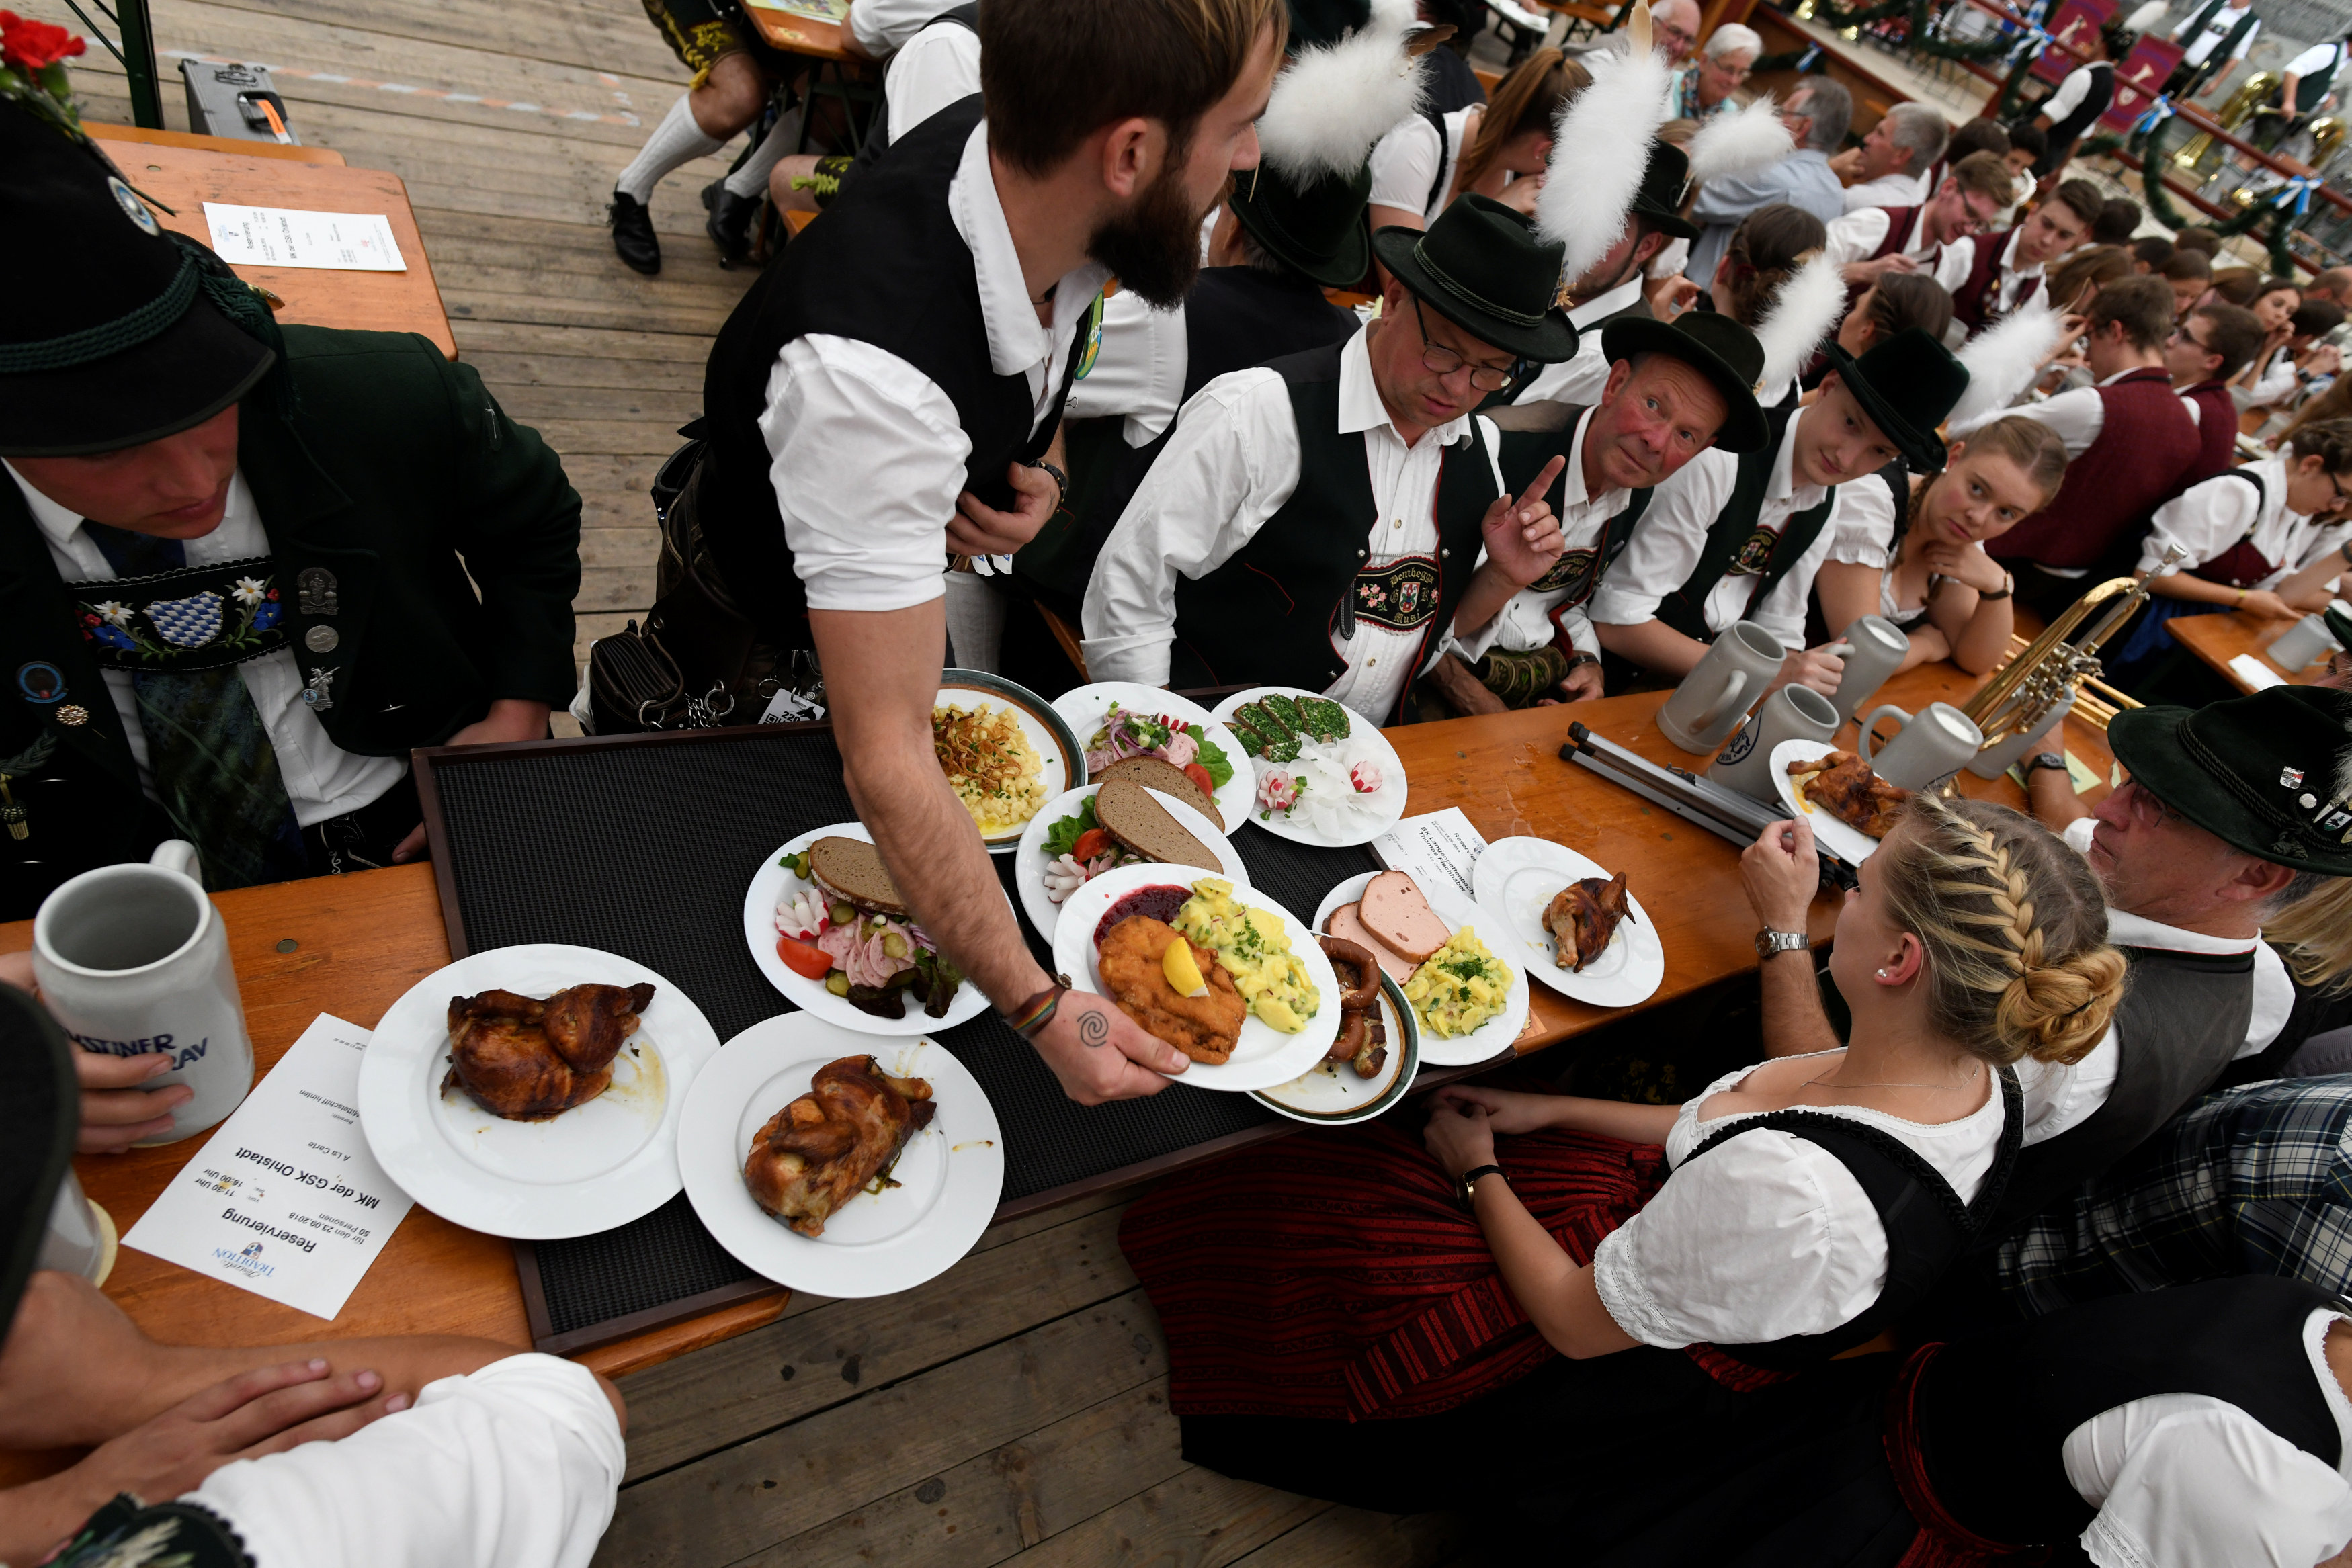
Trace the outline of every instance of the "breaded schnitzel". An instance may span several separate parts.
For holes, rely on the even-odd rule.
[[[1230,976],[1209,949],[1192,944],[1192,957],[1209,988],[1205,996],[1188,998],[1177,992],[1165,975],[1162,958],[1171,944],[1183,939],[1164,922],[1146,915],[1124,919],[1100,941],[1099,964],[1103,981],[1118,1008],[1146,1030],[1203,1064],[1218,1065],[1230,1059],[1248,1009]]]

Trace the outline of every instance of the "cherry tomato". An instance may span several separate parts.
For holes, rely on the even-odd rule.
[[[1213,796],[1215,788],[1211,776],[1205,767],[1198,762],[1185,764],[1182,772],[1205,795]]]
[[[1072,851],[1073,856],[1081,865],[1113,849],[1113,841],[1106,831],[1098,827],[1081,833],[1076,841]]]
[[[834,967],[833,956],[815,946],[787,936],[779,936],[777,943],[778,956],[794,972],[807,978],[821,980]]]

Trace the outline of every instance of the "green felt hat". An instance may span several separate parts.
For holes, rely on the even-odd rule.
[[[2306,686],[2281,686],[2197,708],[2154,706],[2119,712],[2109,725],[2108,740],[2115,757],[2156,797],[2224,841],[2247,853],[2292,869],[2352,876],[2352,694]]]
[[[1937,430],[1969,386],[1969,371],[1941,343],[1919,328],[1910,328],[1879,343],[1856,360],[1832,340],[1826,346],[1827,354],[1840,379],[1875,424],[1892,441],[1914,473],[1939,473],[1946,462],[1946,447]]]
[[[1450,204],[1425,234],[1402,225],[1385,226],[1372,235],[1372,246],[1381,262],[1420,299],[1481,341],[1537,363],[1556,363],[1574,357],[1579,333],[1565,313],[1555,308],[1564,246],[1539,239],[1528,217],[1484,195],[1469,194]]]
[[[1239,223],[1265,248],[1314,281],[1328,287],[1354,287],[1369,271],[1370,244],[1366,213],[1371,181],[1367,164],[1347,178],[1326,174],[1302,185],[1279,169],[1265,164],[1237,182],[1228,204]]]
[[[1640,352],[1657,352],[1683,361],[1704,373],[1726,401],[1727,413],[1713,443],[1717,449],[1739,455],[1761,449],[1769,431],[1753,390],[1763,372],[1764,351],[1753,333],[1725,314],[1690,309],[1668,324],[1648,316],[1624,315],[1609,320],[1602,329],[1603,353],[1612,364]]]
[[[1690,183],[1689,162],[1684,150],[1662,140],[1653,142],[1641,183],[1631,204],[1631,214],[1646,219],[1654,229],[1681,239],[1696,239],[1700,229],[1683,215],[1680,206]]]

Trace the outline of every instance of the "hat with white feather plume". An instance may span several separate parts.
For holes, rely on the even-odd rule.
[[[2107,733],[2113,753],[2138,783],[2189,821],[2245,853],[2288,868],[2335,876],[2352,875],[2352,694],[2319,687],[2285,685],[2194,708],[2146,706],[2116,715]]]
[[[1780,282],[1754,330],[1765,355],[1761,385],[1777,388],[1798,374],[1835,330],[1845,311],[1846,287],[1837,267],[1822,251],[1816,251]]]
[[[1628,47],[1622,54],[1597,52],[1587,56],[1593,81],[1567,105],[1559,120],[1536,214],[1538,233],[1564,247],[1563,276],[1572,284],[1587,276],[1622,239],[1653,163],[1651,152],[1665,118],[1671,68],[1650,46],[1647,0],[1634,0],[1634,15],[1626,25]]]
[[[1701,185],[1711,180],[1738,177],[1783,161],[1794,152],[1794,141],[1771,96],[1765,93],[1743,108],[1721,111],[1704,121],[1686,147],[1690,180]]]

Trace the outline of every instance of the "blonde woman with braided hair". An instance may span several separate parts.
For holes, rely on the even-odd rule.
[[[1187,1459],[1229,1475],[1386,1511],[1459,1508],[1501,1530],[1512,1560],[1557,1554],[1563,1530],[1593,1556],[1658,1517],[1659,1487],[1690,1479],[1666,1459],[1706,1442],[1770,1443],[1798,1405],[1757,1392],[1790,1377],[1833,1391],[1872,1358],[1853,1356],[1912,1311],[1975,1238],[2025,1134],[2017,1064],[2071,1061],[2102,1037],[2120,988],[2124,962],[2105,942],[2105,907],[2079,861],[2014,811],[1921,797],[1869,862],[1840,914],[1831,967],[1853,1008],[1852,1043],[1732,1072],[1679,1108],[1459,1085],[1440,1092],[1419,1142],[1390,1120],[1256,1148],[1159,1189],[1129,1210],[1121,1245],[1161,1316]],[[1818,877],[1808,828],[1777,823],[1743,867],[1775,913],[1800,930]]]

